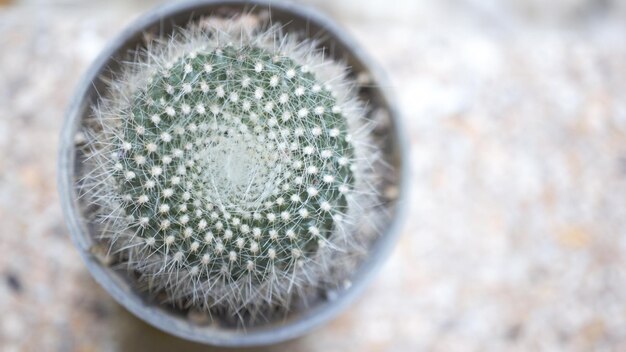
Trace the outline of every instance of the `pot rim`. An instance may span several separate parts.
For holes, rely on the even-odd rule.
[[[190,0],[157,7],[135,20],[111,41],[101,53],[83,76],[73,96],[67,112],[61,134],[58,160],[57,183],[65,219],[73,241],[92,276],[115,300],[140,319],[161,330],[185,339],[216,346],[237,347],[269,345],[296,338],[332,319],[347,308],[365,289],[390,253],[400,234],[402,224],[407,212],[410,169],[407,156],[409,148],[400,116],[385,78],[381,70],[347,33],[330,19],[316,10],[299,4],[268,0]],[[360,265],[353,278],[351,287],[343,291],[334,299],[297,314],[286,322],[251,328],[247,330],[235,329],[230,330],[197,325],[181,316],[177,316],[144,300],[132,289],[128,283],[111,269],[105,266],[91,253],[90,248],[93,243],[87,227],[81,216],[75,192],[75,157],[76,151],[74,139],[91,97],[97,93],[93,84],[116,55],[139,33],[176,15],[186,14],[190,17],[196,10],[214,8],[220,6],[239,6],[247,8],[278,10],[300,20],[316,24],[336,42],[341,44],[352,59],[363,65],[376,83],[375,87],[390,116],[391,130],[400,167],[398,186],[399,193],[395,203],[394,214],[386,228],[372,246],[372,251]]]

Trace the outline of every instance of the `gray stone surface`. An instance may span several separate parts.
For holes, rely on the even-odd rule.
[[[411,143],[413,189],[409,206],[411,215],[399,245],[366,295],[344,315],[309,336],[272,349],[280,351],[377,351],[626,350],[626,31],[626,5],[620,1],[565,0],[561,1],[420,1],[376,2],[311,0],[342,23],[388,71],[406,121]],[[81,74],[106,42],[137,15],[154,4],[150,2],[25,2],[9,4],[0,5],[0,345],[3,351],[75,351],[208,350],[156,331],[127,314],[91,279],[67,236],[55,187],[56,142],[66,105]]]

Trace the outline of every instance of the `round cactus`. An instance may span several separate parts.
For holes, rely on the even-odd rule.
[[[101,223],[99,237],[108,243],[118,262],[137,273],[139,280],[149,292],[164,292],[167,302],[206,311],[220,311],[232,316],[290,309],[295,297],[302,301],[314,291],[343,285],[356,258],[361,254],[369,235],[357,229],[365,209],[376,203],[375,178],[371,171],[377,152],[370,140],[370,130],[362,103],[357,99],[355,83],[348,79],[345,65],[329,59],[316,49],[316,43],[281,33],[279,25],[264,29],[246,17],[223,22],[205,21],[190,28],[180,29],[171,37],[153,40],[132,62],[122,63],[123,72],[109,82],[110,91],[97,105],[85,129],[91,151],[81,189],[96,206]]]

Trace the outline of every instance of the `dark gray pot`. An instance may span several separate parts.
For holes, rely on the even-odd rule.
[[[295,338],[328,321],[345,309],[363,290],[390,251],[400,231],[401,220],[405,212],[408,181],[407,153],[408,149],[398,113],[387,90],[388,85],[383,79],[378,69],[365,54],[343,30],[325,16],[301,5],[269,1],[227,1],[202,0],[178,3],[161,7],[141,17],[115,39],[100,55],[83,78],[70,105],[60,139],[60,149],[58,169],[58,185],[66,221],[75,244],[92,275],[118,302],[138,317],[160,329],[183,338],[212,345],[227,346],[255,346],[272,344]],[[106,90],[102,79],[118,68],[115,59],[142,44],[142,32],[166,33],[202,16],[245,11],[262,11],[270,9],[272,20],[285,24],[285,31],[304,31],[314,37],[323,39],[322,44],[330,55],[347,61],[355,74],[368,73],[375,85],[362,89],[361,93],[374,109],[379,109],[389,114],[390,120],[382,136],[385,144],[386,161],[396,169],[391,182],[399,193],[399,197],[389,203],[388,210],[392,215],[377,241],[373,244],[370,254],[352,278],[352,285],[331,301],[322,302],[307,310],[294,313],[282,321],[248,329],[244,331],[200,324],[182,313],[161,306],[147,300],[145,295],[133,288],[132,281],[124,272],[115,271],[103,264],[94,253],[94,242],[87,222],[82,216],[75,189],[77,170],[82,166],[77,161],[79,153],[75,145],[75,137],[83,118],[89,114],[89,107],[98,97],[98,92]]]

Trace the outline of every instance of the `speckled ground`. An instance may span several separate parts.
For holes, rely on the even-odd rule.
[[[393,9],[381,0],[364,9],[356,0],[341,1],[312,0],[340,21],[389,72],[410,136],[413,179],[409,218],[399,245],[371,288],[347,313],[307,337],[270,349],[278,351],[507,351],[523,350],[626,351],[626,67],[626,5],[618,1],[567,0],[557,1],[399,1]],[[106,42],[137,15],[154,4],[144,1],[130,6],[121,1],[73,5],[0,2],[0,349],[4,351],[130,351],[207,350],[154,330],[127,314],[91,279],[68,238],[55,187],[56,140],[66,106],[80,75]]]

